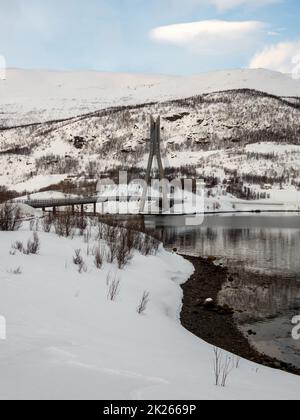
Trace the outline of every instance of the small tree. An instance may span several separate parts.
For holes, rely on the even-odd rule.
[[[15,231],[19,230],[22,224],[21,220],[21,210],[19,206],[8,203],[6,203],[0,206],[0,231]]]

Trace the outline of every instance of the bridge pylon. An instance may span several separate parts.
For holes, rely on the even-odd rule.
[[[161,211],[168,208],[167,194],[164,181],[165,177],[161,154],[161,120],[160,116],[155,120],[152,115],[150,118],[150,153],[149,155],[146,173],[145,184],[141,201],[140,207],[140,211],[142,214],[145,210],[146,200],[148,196],[148,187],[151,186],[151,172],[153,167],[154,157],[156,157],[158,168],[159,177],[161,189],[160,193],[161,195],[160,204],[159,206]]]

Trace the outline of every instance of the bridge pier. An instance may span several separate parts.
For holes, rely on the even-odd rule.
[[[94,203],[93,206],[93,212],[94,216],[95,216],[97,212],[97,208],[96,204],[98,203]]]
[[[84,212],[84,206],[85,205],[81,204],[81,213],[83,216]]]
[[[55,216],[56,212],[56,208],[57,207],[53,206],[53,213]]]
[[[73,205],[71,206],[72,210],[72,215],[75,215],[75,206]]]

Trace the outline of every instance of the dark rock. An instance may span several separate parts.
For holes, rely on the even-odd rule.
[[[183,112],[183,113],[173,115],[168,117],[164,117],[165,120],[171,122],[175,122],[182,119],[186,116],[191,115],[187,112]]]
[[[85,144],[85,140],[84,137],[79,136],[75,136],[74,138],[74,142],[73,143],[75,148],[77,149],[81,149],[83,148]]]

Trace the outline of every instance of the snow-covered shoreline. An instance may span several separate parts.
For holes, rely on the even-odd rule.
[[[158,254],[146,257],[136,253],[131,263],[122,270],[117,270],[116,266],[106,263],[100,271],[95,268],[91,255],[87,255],[87,244],[80,236],[72,239],[58,237],[53,233],[39,232],[41,247],[38,255],[9,254],[10,245],[17,240],[25,242],[33,235],[25,225],[19,232],[0,232],[0,312],[7,320],[7,341],[0,341],[0,399],[246,399],[298,399],[300,390],[300,378],[278,371],[274,371],[243,360],[230,376],[226,389],[214,386],[212,347],[186,331],[180,324],[179,319],[183,293],[180,285],[186,281],[194,270],[192,265],[181,257],[160,248]],[[121,280],[119,294],[115,302],[107,301],[107,273],[116,271]],[[76,248],[82,249],[87,267],[86,272],[80,274],[71,260]],[[145,289],[150,292],[150,302],[144,315],[138,315],[136,309]],[[21,269],[21,274],[12,273],[18,265]]]

